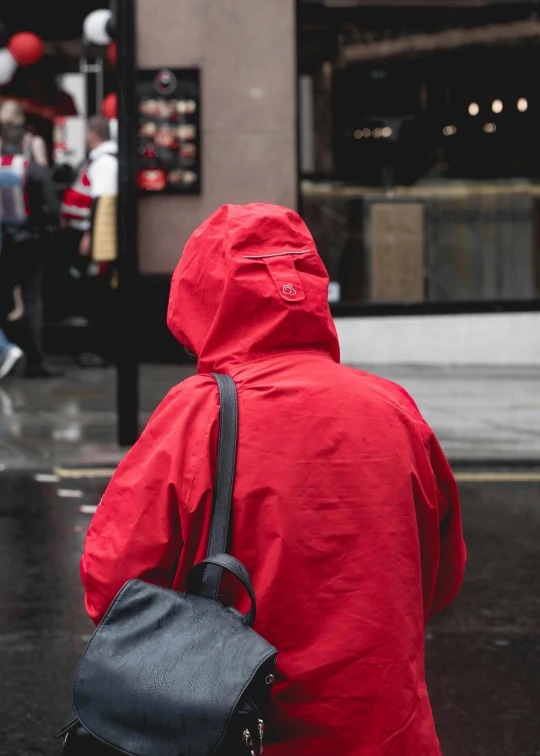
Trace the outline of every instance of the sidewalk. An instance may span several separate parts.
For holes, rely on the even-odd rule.
[[[426,419],[436,432],[447,455],[454,464],[469,464],[489,462],[508,464],[540,462],[540,370],[536,368],[455,368],[379,366],[363,368],[400,383],[410,392]],[[83,370],[68,365],[66,378],[46,381],[30,381],[12,376],[0,383],[0,468],[21,469],[49,469],[56,466],[115,466],[125,453],[116,445],[115,370]],[[141,425],[145,422],[169,389],[193,373],[192,366],[142,365],[141,370]]]
[[[116,444],[116,373],[114,369],[83,370],[71,364],[60,365],[66,372],[64,379],[26,380],[17,376],[11,376],[0,383],[0,469],[50,469],[54,467],[115,467],[126,452]],[[177,366],[143,366],[140,372],[140,419],[141,428],[170,388],[193,373],[193,367]]]
[[[537,462],[540,466],[540,369],[535,367],[421,367],[378,366],[366,369],[400,383],[414,398],[426,420],[435,431],[446,454],[452,462],[467,463],[476,461]]]

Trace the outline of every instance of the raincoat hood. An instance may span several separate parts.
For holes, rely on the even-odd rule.
[[[298,214],[287,208],[265,204],[250,204],[245,206],[225,205],[204,222],[192,235],[185,248],[172,280],[168,314],[169,328],[181,344],[199,356],[199,372],[224,371],[232,366],[286,351],[321,351],[339,363],[339,346],[328,304],[328,276],[316,249],[312,236]]]

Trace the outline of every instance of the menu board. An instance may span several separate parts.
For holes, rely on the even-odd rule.
[[[154,194],[161,193],[199,194],[201,190],[200,121],[200,77],[198,69],[169,69],[140,70],[137,75],[139,123],[137,183],[140,191]]]

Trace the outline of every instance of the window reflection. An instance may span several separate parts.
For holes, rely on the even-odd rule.
[[[300,123],[300,140],[311,127],[313,152],[303,169],[301,189],[304,216],[312,230],[341,302],[458,302],[527,300],[540,296],[540,227],[538,210],[540,195],[540,95],[535,78],[540,62],[540,22],[528,15],[521,3],[445,9],[429,7],[334,7],[302,2],[300,6],[299,70],[311,88],[312,118]]]

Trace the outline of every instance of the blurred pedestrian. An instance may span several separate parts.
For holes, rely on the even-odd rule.
[[[0,105],[0,129],[5,125],[10,124],[24,127],[24,133],[22,145],[23,153],[27,158],[32,159],[39,165],[46,167],[49,165],[46,143],[41,136],[32,134],[25,126],[25,114],[20,104],[14,100],[7,100]],[[1,133],[0,135],[0,150],[1,148]]]
[[[89,270],[93,274],[88,282],[88,304],[87,311],[89,323],[89,349],[77,357],[78,364],[84,367],[101,367],[110,364],[114,356],[114,295],[113,291],[115,267],[110,255],[101,256],[97,236],[97,219],[99,215],[100,207],[116,196],[118,191],[118,174],[117,143],[111,139],[109,122],[101,117],[95,117],[88,120],[86,136],[89,158],[86,172],[91,198],[91,207],[89,228],[83,232],[79,246],[80,255],[92,261]]]
[[[0,279],[4,316],[17,305],[16,301],[11,301],[6,307],[6,300],[10,300],[17,285],[21,288],[24,311],[19,324],[21,328],[21,344],[27,356],[26,377],[54,377],[60,373],[45,361],[42,345],[42,285],[45,262],[43,245],[46,226],[57,224],[59,208],[56,193],[49,170],[38,164],[24,153],[24,129],[22,125],[5,124],[2,129],[2,141],[0,149],[0,217],[2,228],[0,263],[1,270]]]
[[[340,364],[338,340],[328,305],[328,277],[309,231],[296,213],[281,207],[259,204],[222,207],[191,236],[172,280],[168,322],[175,337],[198,358],[198,375],[173,388],[113,477],[88,531],[82,565],[87,610],[96,623],[103,617],[118,590],[132,577],[184,591],[189,570],[206,555],[219,427],[219,398],[211,372],[231,374],[237,384],[239,407],[238,449],[233,503],[231,551],[250,571],[258,600],[255,630],[280,651],[268,733],[267,756],[441,756],[424,678],[424,633],[427,619],[453,601],[463,578],[465,556],[456,483],[438,442],[409,395],[396,384]],[[245,612],[249,605],[224,584],[222,600]]]

